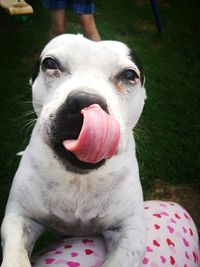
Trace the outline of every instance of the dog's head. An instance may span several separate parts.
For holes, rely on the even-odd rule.
[[[42,137],[45,143],[50,146],[55,154],[63,163],[66,168],[72,171],[78,172],[82,172],[98,168],[114,155],[123,151],[129,145],[126,140],[139,118],[143,108],[145,97],[144,81],[142,69],[135,56],[126,45],[120,42],[110,41],[93,42],[79,35],[70,35],[64,34],[50,41],[44,49],[41,55],[35,72],[32,78],[33,86],[33,105],[38,117],[38,123]]]

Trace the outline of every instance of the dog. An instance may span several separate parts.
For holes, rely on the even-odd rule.
[[[124,43],[116,41],[104,41],[96,42],[88,40],[81,35],[64,34],[53,39],[43,49],[32,78],[32,84],[33,106],[38,118],[33,130],[29,143],[23,154],[19,167],[14,178],[6,208],[5,216],[1,228],[3,252],[3,260],[1,267],[31,267],[29,259],[35,242],[46,228],[51,229],[64,236],[83,236],[100,234],[104,237],[107,249],[107,257],[103,267],[139,267],[143,258],[145,247],[145,223],[143,198],[135,150],[135,145],[132,130],[137,123],[142,112],[146,96],[144,85],[143,70],[136,57]]]

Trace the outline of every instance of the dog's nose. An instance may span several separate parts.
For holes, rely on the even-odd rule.
[[[66,100],[66,106],[69,113],[80,113],[80,112],[83,108],[88,107],[93,104],[98,104],[102,109],[108,113],[108,110],[106,101],[103,97],[99,95],[94,93],[88,92],[81,90],[74,90],[76,91],[72,91],[68,96]]]

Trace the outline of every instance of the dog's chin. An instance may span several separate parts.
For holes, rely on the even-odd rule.
[[[56,157],[61,163],[67,171],[69,171],[80,174],[85,174],[91,171],[99,168],[104,165],[106,160],[104,160],[104,159],[96,163],[92,163],[84,162],[80,160],[71,152],[65,149],[62,143],[57,143],[59,144],[51,144],[51,146],[56,156]]]

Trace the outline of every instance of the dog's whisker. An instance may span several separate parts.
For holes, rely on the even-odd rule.
[[[33,102],[31,101],[22,101],[18,103],[23,104],[31,104],[29,105],[33,106]],[[43,103],[39,102],[34,101],[34,103],[38,105],[43,105],[41,104]]]
[[[137,151],[140,153],[142,152],[142,147],[144,144],[144,143],[141,137],[137,134],[135,130],[134,129],[133,134],[135,138],[136,146]],[[141,143],[141,147],[140,145]]]
[[[27,134],[28,130],[26,130],[26,132],[23,142],[23,146],[27,145],[27,144],[31,137],[31,135],[30,133],[27,137]]]
[[[30,110],[26,112],[17,118],[17,120],[20,120],[26,117],[28,117],[34,115],[35,118],[37,118],[37,116],[35,110]],[[39,109],[38,107],[37,112],[41,112],[42,109]]]
[[[25,122],[32,120],[30,119],[35,119],[37,118],[35,112],[33,111],[29,111],[25,113],[18,117],[13,121],[15,121],[20,124],[24,123]]]
[[[146,128],[141,125],[142,124],[137,124],[133,131],[133,134],[135,138],[136,146],[137,150],[139,153],[142,152],[142,148],[144,144],[143,140],[141,136],[142,134],[147,132]],[[141,143],[141,148],[140,146]]]
[[[138,123],[137,124],[134,130],[142,132],[147,132],[147,131],[146,127]]]
[[[23,146],[25,146],[28,142],[30,139],[31,135],[31,131],[35,124],[37,120],[38,119],[33,119],[35,120],[32,120],[24,126],[21,130],[22,133],[23,128],[25,129],[26,127],[24,139],[23,142]]]
[[[21,134],[21,133],[25,128],[30,129],[30,127],[34,126],[37,120],[37,117],[35,120],[35,118],[31,120],[30,120],[18,131],[17,135]]]
[[[24,85],[31,87],[31,84],[28,82],[23,82]]]
[[[18,103],[23,104],[31,104],[32,106],[32,101],[21,101]]]
[[[29,104],[33,104],[33,102],[28,100],[24,101],[20,101],[19,103],[26,104],[28,103]],[[34,101],[34,103],[39,104],[41,104],[41,102]]]
[[[28,111],[24,113],[24,117],[29,116],[34,114],[35,116],[36,112],[35,114],[35,110],[32,110]]]
[[[138,145],[137,141],[138,141],[142,144],[144,144],[143,140],[136,134],[134,134],[136,141],[136,142]]]
[[[136,127],[135,130],[138,132],[145,133],[147,131],[145,129],[141,129]]]

